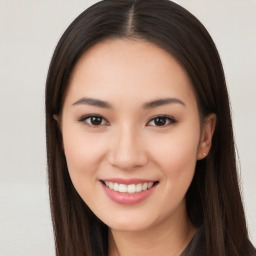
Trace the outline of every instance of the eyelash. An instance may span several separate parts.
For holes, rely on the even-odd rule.
[[[168,126],[168,125],[176,123],[178,121],[175,118],[167,115],[158,115],[154,117],[149,120],[150,121],[146,123],[149,124],[151,122],[156,122],[157,119],[163,119],[168,122],[167,124],[165,123],[162,125],[151,125],[154,126],[159,127],[159,128]]]
[[[102,125],[106,126],[104,125],[108,125],[110,124],[106,119],[99,115],[95,114],[90,114],[88,115],[83,116],[77,121],[81,122],[90,127],[97,128],[101,127]],[[102,123],[103,119],[106,123],[97,125],[93,124],[91,123],[93,122],[88,123],[86,120],[91,119],[92,122],[92,119],[93,118],[100,118]]]
[[[83,116],[77,121],[84,123],[86,123],[84,124],[90,127],[97,128],[98,128],[102,126],[110,125],[109,121],[107,120],[103,117],[99,115],[95,114],[91,114]],[[167,115],[158,115],[152,118],[147,122],[146,126],[153,126],[161,128],[164,127],[168,126],[168,125],[176,123],[177,121],[175,118]],[[164,121],[163,125],[147,125],[150,124],[151,122],[155,122],[158,120],[156,119],[160,119],[164,120]],[[92,118],[99,118],[101,121],[101,123],[97,125],[93,124],[92,123]],[[91,119],[90,123],[89,123],[85,120],[88,120]],[[102,122],[103,121],[106,123],[102,124]],[[166,123],[167,121],[167,125]]]

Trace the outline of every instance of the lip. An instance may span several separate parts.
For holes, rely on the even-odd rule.
[[[131,178],[133,179],[125,179],[117,178],[114,178],[110,179],[103,179],[100,181],[111,182],[120,184],[131,185],[129,184],[133,184],[137,185],[135,184],[146,183],[153,182],[153,183],[157,182],[157,180],[141,179]]]
[[[145,200],[153,193],[155,189],[158,184],[158,182],[153,180],[131,179],[105,179],[100,181],[101,184],[104,191],[109,198],[116,203],[126,205],[133,205],[141,202]],[[136,193],[131,194],[127,193],[122,193],[111,189],[104,184],[104,180],[105,181],[122,184],[127,184],[125,185],[144,183],[154,182],[154,185],[150,188],[144,191],[143,191]]]

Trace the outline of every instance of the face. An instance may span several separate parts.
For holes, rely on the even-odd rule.
[[[144,41],[114,39],[101,42],[89,49],[81,58],[74,69],[66,95],[63,107],[62,115],[58,117],[63,135],[63,146],[71,179],[77,191],[83,200],[98,217],[112,229],[121,230],[143,230],[182,217],[186,216],[185,195],[193,178],[196,161],[201,158],[203,152],[207,153],[209,148],[207,128],[201,127],[196,98],[190,82],[184,70],[171,55],[153,44]]]

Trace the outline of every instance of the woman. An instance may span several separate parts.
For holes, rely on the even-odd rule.
[[[82,13],[67,29],[58,43],[49,68],[46,89],[46,122],[48,166],[52,217],[55,234],[57,255],[123,255],[224,255],[256,255],[255,250],[249,242],[238,183],[233,136],[228,97],[222,65],[216,48],[208,32],[195,17],[178,5],[166,0],[105,0],[94,5]]]

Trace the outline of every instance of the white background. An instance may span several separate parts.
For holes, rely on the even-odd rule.
[[[54,255],[54,246],[49,208],[46,173],[46,162],[44,118],[44,86],[49,62],[55,46],[59,38],[71,21],[87,7],[97,1],[67,0],[0,0],[0,167],[0,256],[50,256]],[[234,126],[241,167],[241,182],[249,229],[252,241],[256,246],[256,147],[256,49],[256,0],[214,0],[177,0],[177,2],[189,10],[202,21],[212,36],[218,48],[223,61],[233,110]]]

